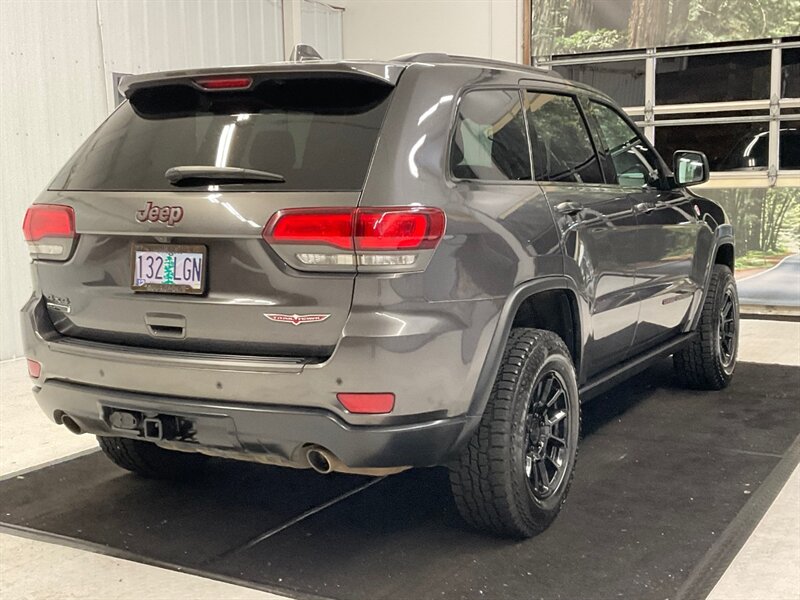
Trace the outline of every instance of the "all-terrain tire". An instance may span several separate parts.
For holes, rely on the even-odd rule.
[[[725,388],[731,381],[736,364],[738,349],[739,315],[739,306],[735,280],[730,269],[724,265],[714,265],[707,294],[703,305],[695,337],[689,344],[673,355],[673,363],[677,376],[684,385],[693,389],[718,390]]]
[[[186,480],[194,478],[201,474],[204,467],[209,458],[204,455],[164,449],[153,443],[133,439],[117,437],[97,436],[98,443],[105,455],[117,465],[127,470],[147,478],[158,479]]]
[[[464,519],[475,528],[506,537],[528,538],[546,529],[558,514],[566,498],[573,474],[580,434],[580,405],[574,367],[569,352],[561,339],[552,332],[528,328],[515,328],[510,334],[490,397],[479,425],[458,459],[449,467],[451,488],[457,508]],[[566,441],[562,456],[563,472],[556,470],[552,492],[547,497],[532,481],[544,481],[531,457],[539,446],[533,440],[551,429],[554,433],[557,427]],[[541,424],[555,420],[557,414],[549,411],[562,406],[561,398],[539,417],[537,408],[549,403],[543,397],[553,393],[555,385],[563,388],[563,409],[568,415],[551,428]],[[559,445],[549,440],[544,445],[546,454],[549,443],[552,450]]]

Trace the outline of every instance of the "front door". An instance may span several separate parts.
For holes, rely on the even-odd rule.
[[[643,350],[677,334],[687,317],[694,294],[703,283],[693,279],[695,248],[701,224],[696,216],[693,203],[683,190],[669,190],[665,184],[663,170],[656,154],[634,126],[613,107],[591,100],[588,104],[588,113],[596,125],[603,155],[607,157],[606,168],[616,180],[620,190],[625,190],[631,199],[636,216],[638,228],[635,254],[632,258],[636,263],[636,295],[640,304],[639,321],[634,341],[635,350]]]
[[[639,309],[635,294],[636,224],[631,197],[617,186],[607,184],[583,117],[574,96],[528,90],[525,95],[526,114],[531,143],[535,178],[542,186],[556,220],[564,254],[565,272],[575,280],[589,307],[588,339],[584,351],[581,376],[584,380],[628,358],[634,337]]]

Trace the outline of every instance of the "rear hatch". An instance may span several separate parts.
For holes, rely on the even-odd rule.
[[[302,70],[138,79],[127,90],[128,98],[75,154],[36,203],[67,206],[73,210],[75,236],[63,257],[40,255],[33,265],[54,326],[62,335],[84,340],[131,346],[214,353],[317,358],[328,357],[339,339],[352,302],[355,268],[310,273],[289,265],[264,239],[264,227],[277,212],[300,207],[356,207],[393,89],[392,81],[352,69],[337,71]]]

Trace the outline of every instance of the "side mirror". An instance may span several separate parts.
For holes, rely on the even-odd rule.
[[[677,186],[686,186],[699,184],[708,181],[710,169],[706,155],[702,152],[683,150],[677,150],[673,156],[673,169],[674,179]]]

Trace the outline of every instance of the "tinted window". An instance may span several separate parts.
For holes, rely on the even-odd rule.
[[[616,181],[619,185],[639,187],[654,183],[658,180],[658,161],[652,150],[645,144],[640,135],[618,112],[605,105],[594,102],[589,102],[590,111],[598,125],[600,130],[602,147],[602,153],[610,157]]]
[[[363,184],[392,87],[358,79],[304,77],[292,79],[267,79],[252,91],[205,93],[185,85],[145,89],[134,94],[130,102],[121,106],[78,151],[52,183],[52,188],[76,190],[175,190],[163,175],[170,167],[191,165],[241,167],[283,174],[286,183],[266,183],[225,186],[231,188],[282,190],[359,190]]]
[[[622,106],[641,106],[645,104],[645,60],[632,60],[630,61],[613,61],[597,64],[590,64],[554,66],[554,70],[560,73],[568,79],[581,82],[596,88],[606,93]]]
[[[661,104],[764,99],[769,98],[770,80],[770,51],[761,51],[658,58],[656,62],[656,103]]]
[[[569,96],[530,92],[525,92],[525,103],[533,156],[534,178],[539,181],[600,183],[604,181],[596,155],[575,100]]]
[[[506,180],[531,180],[529,152],[518,90],[476,90],[466,94],[459,103],[459,108],[450,155],[451,173],[457,178],[501,181]]]

